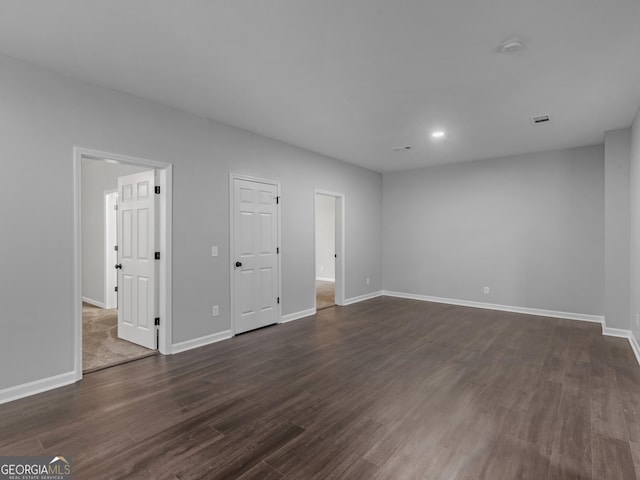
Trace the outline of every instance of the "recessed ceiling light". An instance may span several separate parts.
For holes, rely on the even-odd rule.
[[[439,139],[437,138],[442,138],[445,136],[445,132],[440,130],[430,133],[433,138]]]

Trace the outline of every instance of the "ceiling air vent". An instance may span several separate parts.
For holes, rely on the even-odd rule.
[[[549,115],[543,115],[539,116],[536,116],[532,117],[532,120],[533,124],[538,124],[547,123],[551,120],[550,119]]]

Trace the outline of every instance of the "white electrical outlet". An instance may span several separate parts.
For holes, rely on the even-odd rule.
[[[366,279],[366,285],[369,285],[370,283],[370,279],[368,276]]]
[[[219,309],[218,305],[214,305],[212,308],[212,315],[213,317],[217,317],[219,314]]]
[[[217,257],[218,255],[218,246],[212,246],[211,249],[211,256],[213,257]]]
[[[489,286],[485,286],[483,289],[483,293],[486,295],[490,294],[490,288]]]

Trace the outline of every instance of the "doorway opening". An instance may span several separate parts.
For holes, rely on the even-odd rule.
[[[316,311],[338,305],[344,305],[344,195],[338,193],[316,190],[315,196],[315,293]]]
[[[74,151],[74,176],[75,184],[74,207],[74,289],[75,345],[74,368],[77,381],[86,373],[159,353],[170,353],[171,333],[170,231],[171,225],[171,165],[142,159],[84,149],[76,147]]]

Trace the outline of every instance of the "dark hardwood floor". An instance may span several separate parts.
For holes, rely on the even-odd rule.
[[[173,356],[157,356],[86,375],[81,383],[0,406],[0,455],[63,455],[73,457],[75,479],[137,478],[144,479],[420,479],[496,480],[507,479],[632,479],[640,472],[640,369],[626,340],[601,336],[600,325],[383,297],[347,307],[326,308],[313,317],[245,334],[223,342]]]

